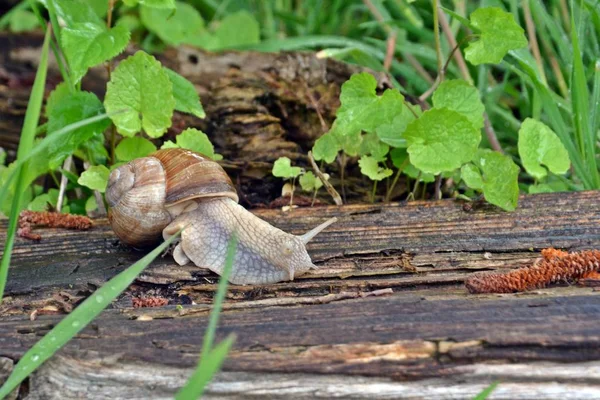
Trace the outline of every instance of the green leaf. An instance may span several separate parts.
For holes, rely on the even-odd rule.
[[[385,168],[380,166],[378,160],[372,157],[368,156],[363,156],[358,161],[360,168],[362,174],[367,176],[370,179],[374,181],[379,181],[392,175],[393,173],[392,169]]]
[[[552,182],[542,183],[535,185],[530,185],[528,189],[529,194],[545,193],[564,192],[568,192],[569,188],[564,182],[560,181],[554,181]]]
[[[481,101],[479,91],[474,86],[463,80],[446,80],[439,85],[433,95],[433,104],[435,108],[446,108],[457,112],[468,118],[476,129],[481,129],[484,125],[483,115],[485,108]]]
[[[330,132],[323,135],[318,139],[316,141],[313,147],[312,151],[314,158],[318,161],[322,160],[329,164],[333,162],[341,149],[341,147],[337,140],[336,136]]]
[[[153,143],[147,139],[140,137],[123,138],[116,148],[115,153],[117,160],[127,162],[137,158],[144,157],[156,151],[157,149]]]
[[[43,193],[37,196],[28,204],[27,209],[34,211],[46,211],[48,208],[48,204],[52,207],[56,208],[58,200],[59,190],[55,189],[49,189],[47,193]],[[63,206],[66,204],[67,200],[65,197],[63,201]]]
[[[94,195],[91,195],[86,201],[85,205],[85,209],[86,213],[89,213],[98,209],[98,205],[96,199]]]
[[[171,124],[171,120],[176,101],[173,96],[171,81],[159,62],[153,57],[142,51],[138,51],[132,56],[121,62],[114,71],[108,84],[104,103],[108,113],[127,108],[127,112],[111,116],[112,121],[116,125],[118,132],[124,136],[133,136],[142,129],[151,137],[156,138],[162,136]]]
[[[204,21],[199,13],[193,6],[180,1],[174,3],[176,8],[174,13],[146,4],[140,8],[140,16],[143,23],[149,30],[158,36],[161,40],[170,45],[176,46],[187,41],[191,37],[198,35],[204,31]]]
[[[260,27],[258,22],[254,16],[247,11],[244,10],[228,15],[218,23],[219,24],[213,33],[215,40],[211,42],[208,46],[201,46],[208,50],[215,51],[215,50],[236,48],[236,47],[245,45],[256,44],[260,42]]]
[[[291,160],[287,157],[281,157],[275,161],[272,171],[273,176],[283,178],[294,178],[298,176],[302,173],[302,169],[299,167],[291,167]]]
[[[52,111],[52,109],[64,99],[70,95],[71,91],[69,87],[65,82],[60,82],[50,94],[47,100],[46,105],[45,114],[47,118]]]
[[[181,148],[177,144],[169,140],[167,141],[166,141],[162,144],[161,149],[174,148]]]
[[[523,30],[516,22],[512,14],[495,7],[488,8],[480,8],[473,12],[470,16],[471,25],[480,31],[480,35],[478,40],[469,44],[465,51],[465,58],[474,65],[478,65],[484,63],[499,64],[508,51],[526,47],[528,43]]]
[[[346,135],[342,135],[339,130],[334,129],[336,125],[334,121],[334,128],[331,132],[336,138],[339,145],[346,155],[353,157],[359,155],[361,148],[363,140],[363,134],[359,131]]]
[[[123,25],[117,25],[109,30],[104,24],[82,23],[77,23],[62,29],[61,36],[61,43],[71,71],[74,83],[78,83],[86,73],[88,69],[111,59],[121,53],[125,48],[129,42],[130,36],[129,30]]]
[[[519,131],[518,144],[518,149],[521,160],[526,171],[532,176],[537,179],[543,179],[547,174],[547,170],[542,165],[546,166],[552,173],[559,174],[563,174],[567,172],[570,166],[570,161],[568,153],[565,147],[555,133],[548,126],[541,122],[527,117],[522,124]]]
[[[379,125],[392,123],[395,117],[402,112],[404,99],[402,95],[395,89],[387,89],[382,96],[377,96],[376,92],[377,82],[371,74],[365,72],[363,73],[355,74],[347,81],[342,85],[342,89],[340,97],[341,105],[336,114],[336,120],[333,128],[342,136],[354,134],[361,131],[374,132]]]
[[[125,270],[112,278],[97,290],[66,316],[26,352],[21,357],[11,374],[0,388],[0,399],[4,398],[39,367],[51,357],[79,332],[83,329],[107,307],[116,298],[130,285],[139,274],[179,236],[179,231],[148,254]]]
[[[483,174],[483,194],[488,202],[508,211],[512,211],[516,208],[519,194],[518,177],[520,169],[512,160],[510,157],[487,149],[483,149],[478,152],[478,156],[476,162]]]
[[[205,112],[200,101],[199,95],[192,83],[185,78],[169,68],[163,67],[172,83],[173,91],[173,95],[175,99],[175,110],[191,114],[201,118],[205,118]]]
[[[122,0],[126,5],[132,7],[138,4],[138,3],[148,7],[156,8],[161,9],[175,9],[175,0]]]
[[[369,155],[374,158],[378,161],[384,161],[389,151],[389,146],[381,141],[376,133],[369,133],[364,135],[360,148],[360,152],[358,153],[362,156],[365,155]]]
[[[48,137],[52,137],[53,133],[69,125],[88,118],[101,115],[104,111],[102,104],[95,94],[88,92],[77,92],[63,97],[57,104],[52,106],[48,120]],[[103,120],[80,128],[62,137],[51,145],[47,154],[49,161],[50,168],[53,169],[59,166],[66,157],[71,154],[82,144],[88,141],[94,136],[102,134],[109,126],[109,121]]]
[[[39,26],[39,22],[36,16],[32,12],[25,10],[18,9],[14,11],[10,17],[10,21],[9,28],[11,32],[16,33],[24,32],[33,30]]]
[[[406,140],[403,135],[408,125],[416,119],[415,117],[406,106],[403,106],[401,112],[395,116],[391,123],[379,125],[376,129],[376,133],[381,141],[393,147],[406,147]]]
[[[473,164],[469,163],[462,166],[461,171],[461,177],[468,187],[478,190],[483,190],[483,178],[477,166]]]
[[[409,124],[404,134],[408,144],[408,151],[411,163],[420,170],[436,175],[443,171],[451,171],[460,167],[475,156],[481,137],[480,131],[474,128],[472,124],[465,116],[455,111],[444,109],[432,109],[425,112],[420,118]]]
[[[171,148],[180,147],[200,153],[215,160],[221,160],[222,156],[214,152],[214,148],[207,135],[201,131],[194,128],[188,128],[176,136],[176,143],[169,141],[165,142],[161,148]]]
[[[102,25],[104,22],[87,0],[52,0],[54,8],[58,17],[65,21],[67,27],[71,27],[75,24],[79,23],[86,24]],[[45,0],[45,4],[49,0]]]
[[[323,186],[323,184],[320,178],[316,177],[312,171],[308,171],[299,178],[299,182],[303,190],[308,192],[312,191],[317,190]]]
[[[81,185],[89,188],[93,190],[97,190],[103,193],[105,191],[110,173],[109,169],[102,165],[97,166],[92,166],[82,173],[80,177],[77,182]]]
[[[5,150],[1,148],[0,149],[0,166],[4,166],[5,162],[6,162],[6,158],[7,154]]]

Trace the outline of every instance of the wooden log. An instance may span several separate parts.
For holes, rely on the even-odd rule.
[[[600,247],[598,191],[523,196],[517,211],[508,214],[489,205],[466,212],[458,201],[416,202],[405,204],[302,208],[286,214],[278,210],[255,210],[256,214],[287,231],[299,233],[334,215],[341,220],[316,238],[308,249],[320,268],[292,282],[260,286],[230,286],[218,333],[218,341],[233,332],[238,337],[222,372],[211,386],[206,398],[246,398],[293,399],[342,397],[367,398],[469,398],[495,379],[502,382],[493,399],[560,399],[565,398],[590,399],[600,397],[600,298],[594,288],[560,284],[540,291],[508,295],[468,295],[462,283],[471,271],[515,268],[533,262],[540,249],[551,246],[572,250]],[[197,267],[178,267],[169,256],[155,260],[135,285],[34,375],[30,382],[30,398],[168,398],[183,383],[196,363],[218,277]],[[10,296],[0,311],[0,357],[16,360],[60,319],[61,315],[40,315],[31,322],[28,313],[49,303],[62,311],[56,296],[72,305],[143,255],[119,244],[104,220],[87,232],[40,229],[43,239],[37,244],[18,239],[7,289]],[[158,308],[131,308],[132,297],[159,296],[169,299],[170,305]]]

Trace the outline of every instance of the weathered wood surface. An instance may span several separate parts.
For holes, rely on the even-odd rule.
[[[218,333],[219,340],[233,331],[238,338],[223,371],[211,386],[208,398],[330,398],[336,396],[352,398],[467,399],[495,379],[503,382],[491,399],[600,399],[600,298],[593,288],[565,284],[529,293],[509,295],[468,295],[462,281],[475,270],[516,268],[534,261],[540,249],[551,246],[572,250],[600,247],[600,192],[524,196],[517,211],[509,214],[489,206],[466,212],[458,201],[416,202],[407,204],[304,208],[286,214],[277,210],[255,210],[259,216],[288,231],[299,233],[334,215],[341,220],[316,238],[308,249],[320,268],[292,282],[261,286],[231,286]],[[194,267],[177,267],[168,256],[154,262],[136,284],[37,373],[30,383],[30,398],[168,398],[185,379],[196,361],[216,281],[215,275]],[[7,289],[9,297],[0,312],[0,357],[16,359],[60,319],[61,315],[40,315],[32,322],[26,314],[49,303],[61,291],[63,302],[77,301],[143,255],[120,245],[104,221],[100,221],[89,233],[42,229],[43,240],[38,245],[18,239]],[[170,299],[169,307],[131,309],[131,297],[150,293]],[[357,295],[385,288],[394,289],[391,295],[361,298]],[[178,310],[174,304],[195,302]]]

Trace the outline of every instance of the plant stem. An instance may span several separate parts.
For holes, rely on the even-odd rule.
[[[56,207],[56,211],[60,213],[62,206],[68,180],[66,174],[62,173],[61,176],[58,198]],[[63,170],[67,171],[71,171],[72,159],[72,154],[65,159],[63,166]]]
[[[525,19],[527,32],[533,55],[536,61],[542,82],[547,86],[547,81],[544,70],[544,67],[537,39],[534,22],[532,16],[529,4],[529,0],[522,0],[522,6]]]
[[[396,185],[402,172],[407,165],[408,167],[409,159],[407,158],[398,169],[396,174],[386,194],[385,201],[387,203],[389,203],[391,196]]]
[[[442,179],[441,174],[439,174],[436,176],[435,185],[435,189],[434,196],[435,200],[439,200],[442,198],[441,193],[441,185]]]
[[[457,42],[451,29],[448,22],[446,17],[442,10],[438,9],[439,22],[450,47],[453,48],[457,46]],[[459,50],[454,53],[454,57],[457,64],[462,77],[469,83],[473,84],[473,80],[471,76],[463,56]]]
[[[435,45],[436,51],[438,70],[438,80],[443,82],[443,58],[441,46],[439,27],[438,0],[432,0],[433,10],[433,21]]]
[[[377,182],[379,181],[374,180],[373,182],[373,186],[371,196],[371,203],[374,203],[375,201],[376,192],[377,188]]]

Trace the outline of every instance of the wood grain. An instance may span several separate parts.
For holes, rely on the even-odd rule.
[[[527,399],[592,398],[600,397],[600,335],[600,300],[595,289],[562,284],[527,294],[469,296],[461,283],[475,270],[516,268],[534,261],[540,249],[551,246],[573,250],[600,247],[598,192],[522,196],[518,211],[509,214],[489,206],[465,212],[461,203],[449,201],[357,206],[301,208],[287,214],[277,210],[255,210],[256,214],[288,232],[300,233],[335,215],[340,221],[315,238],[308,248],[320,269],[294,281],[262,286],[230,286],[217,338],[233,333],[238,337],[222,373],[209,389],[208,398],[245,398],[250,397],[303,399],[335,396],[359,398],[468,398],[497,378],[504,382],[494,398]],[[200,268],[176,266],[168,255],[155,261],[130,289],[32,378],[31,398],[169,398],[196,363],[218,277]],[[62,317],[42,313],[30,322],[28,312],[52,303],[60,295],[65,302],[77,302],[143,255],[120,244],[104,221],[100,219],[92,230],[85,232],[39,229],[44,239],[38,244],[18,239],[7,287],[10,298],[4,302],[0,326],[0,358],[17,359]],[[169,298],[171,306],[131,309],[131,296],[157,295]],[[380,296],[360,297],[378,289],[389,289]]]

